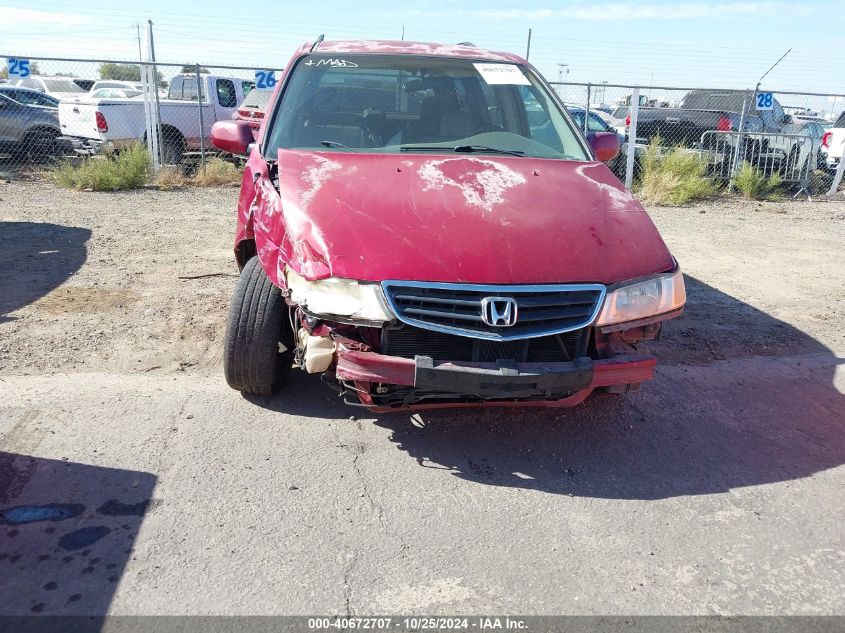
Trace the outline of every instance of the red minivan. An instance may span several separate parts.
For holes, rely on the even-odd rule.
[[[663,320],[679,315],[686,300],[682,273],[645,211],[604,165],[619,152],[616,134],[581,135],[551,87],[524,58],[470,46],[401,42],[317,42],[303,46],[292,58],[279,81],[256,143],[247,122],[217,122],[211,135],[222,151],[248,156],[239,200],[235,253],[241,272],[230,308],[223,365],[228,384],[244,393],[268,395],[280,388],[293,365],[321,375],[351,403],[378,411],[470,405],[562,407],[576,405],[597,389],[623,393],[652,378],[655,358],[636,352],[637,343],[658,337]]]

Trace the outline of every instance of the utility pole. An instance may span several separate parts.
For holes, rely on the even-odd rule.
[[[155,115],[154,119],[155,129],[153,133],[154,139],[154,164],[159,167],[162,163],[163,155],[160,110],[160,104],[157,81],[157,70],[154,44],[153,27],[153,22],[148,19],[148,35],[149,68],[151,68],[150,79],[148,83],[152,83],[151,89],[154,95],[155,105]]]
[[[526,62],[529,58],[530,54],[531,42],[532,30],[530,27],[528,30],[527,46],[526,55]]]
[[[403,24],[402,29],[401,40],[404,41],[405,32],[405,28]]]
[[[558,63],[558,82],[561,83],[564,81],[564,73],[568,78],[569,70],[569,64]]]
[[[137,38],[139,57],[139,61],[143,61],[142,49],[141,44],[140,25],[139,23],[135,23]]]

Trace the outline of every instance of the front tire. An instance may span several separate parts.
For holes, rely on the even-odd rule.
[[[37,130],[27,134],[22,143],[22,155],[31,161],[37,163],[43,162],[56,156],[57,152],[57,139],[59,132],[52,130]]]
[[[288,309],[279,289],[270,280],[262,268],[257,257],[253,257],[245,265],[235,288],[230,307],[224,345],[224,373],[228,384],[233,388],[247,394],[267,396],[276,392],[283,384],[291,369],[293,349],[293,336],[288,317]]]

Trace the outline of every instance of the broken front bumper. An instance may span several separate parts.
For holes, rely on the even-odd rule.
[[[511,406],[566,407],[577,405],[598,388],[637,384],[652,379],[656,359],[649,356],[626,354],[607,359],[580,358],[570,362],[543,363],[435,362],[429,357],[421,356],[411,359],[361,351],[338,350],[336,378],[353,384],[361,402],[376,411],[388,411],[410,408],[417,409],[462,406]],[[375,400],[371,388],[375,386],[404,387],[407,394],[418,391],[427,394],[436,393],[442,398],[454,394],[454,399],[447,402],[424,402],[410,401],[384,406]]]

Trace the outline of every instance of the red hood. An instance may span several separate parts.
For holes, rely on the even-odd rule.
[[[331,276],[372,281],[391,279],[475,283],[517,283],[616,282],[672,269],[672,257],[646,212],[603,164],[487,155],[445,157],[416,154],[395,155],[282,150],[279,154],[280,196],[286,234],[281,244],[283,257],[296,270],[310,278]]]

